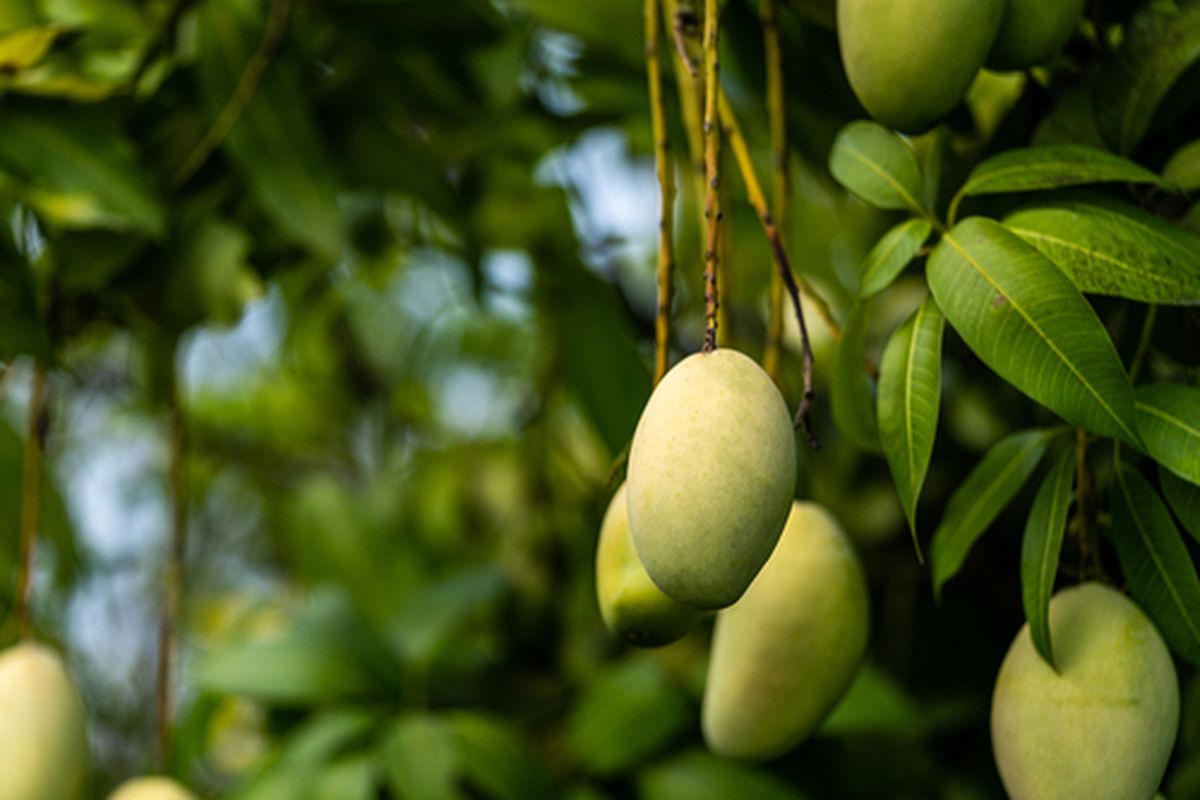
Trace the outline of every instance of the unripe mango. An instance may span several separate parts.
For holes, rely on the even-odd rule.
[[[796,461],[794,431],[785,403],[771,380],[755,362],[735,350],[720,349],[687,357],[667,373],[648,401],[632,439],[628,468],[628,511],[634,544],[645,569],[661,590],[678,602],[701,610],[725,607],[741,596],[770,554],[783,527],[794,492]]]
[[[623,483],[612,498],[602,523],[596,557],[596,589],[601,615],[607,627],[615,634],[633,645],[649,647],[663,645],[682,637],[697,623],[700,614],[668,597],[657,587],[646,572],[634,547],[629,527],[626,488]]]
[[[1003,0],[837,0],[837,27],[842,59],[851,87],[867,111],[884,125],[909,133],[918,133],[930,127],[958,104],[991,50],[1004,10]]]
[[[991,727],[995,760],[1005,786],[1012,800],[1149,800],[1156,792],[1172,751],[1179,722],[1178,680],[1170,654],[1154,625],[1135,604],[1113,589],[1097,583],[1088,583],[1058,592],[1050,601],[1049,620],[1057,673],[1035,652],[1027,623],[1018,634],[1001,665],[992,700]]]
[[[86,767],[87,749],[84,710],[81,699],[59,656],[48,647],[32,642],[23,642],[0,654],[0,800],[73,800],[81,795]]]
[[[869,635],[869,600],[865,578],[854,549],[833,517],[817,504],[796,501],[773,554],[740,600],[717,615],[703,704],[702,729],[709,749],[725,756],[753,759],[772,758],[799,744],[816,729],[848,689],[864,655]]]
[[[1047,61],[1060,50],[1077,27],[1084,10],[1085,0],[1006,0],[1003,18],[994,44],[987,60],[988,66],[1003,70],[1024,69]]]
[[[197,800],[196,796],[171,779],[164,777],[143,777],[129,780],[122,784],[109,796],[109,800]]]

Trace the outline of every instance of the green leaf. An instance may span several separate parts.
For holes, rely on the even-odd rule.
[[[1021,577],[1023,604],[1034,646],[1045,661],[1057,671],[1052,646],[1048,610],[1057,572],[1062,543],[1065,534],[1068,512],[1071,503],[1075,460],[1073,452],[1067,451],[1056,461],[1037,493],[1024,530],[1021,557]]]
[[[836,137],[829,157],[829,169],[836,180],[864,201],[883,209],[908,209],[919,214],[923,212],[920,199],[923,195],[922,181],[915,155],[905,141],[896,134],[876,123],[867,121],[854,121],[845,126]]]
[[[1166,507],[1146,480],[1132,468],[1118,464],[1113,489],[1113,519],[1112,534],[1121,564],[1131,592],[1155,623],[1172,649],[1194,664],[1200,664],[1200,582],[1188,551]]]
[[[1029,191],[1108,182],[1161,183],[1156,174],[1127,159],[1092,147],[1068,144],[1052,144],[1026,148],[1007,150],[987,159],[974,168],[957,194],[964,196]]]
[[[144,170],[132,145],[99,109],[68,108],[46,104],[6,103],[0,122],[0,173],[6,174],[13,190],[48,222],[65,227],[98,228],[138,232],[159,237],[165,230],[164,210],[154,192],[152,180]]]
[[[1163,169],[1162,177],[1166,182],[1179,189],[1186,191],[1194,191],[1200,188],[1200,138],[1185,145],[1176,151]]]
[[[994,221],[977,217],[964,220],[944,236],[927,261],[927,280],[940,308],[970,348],[1003,379],[1074,424],[1138,446],[1132,388],[1111,339],[1100,319],[1069,279],[1039,252]]]
[[[866,374],[864,368],[866,356],[865,344],[868,310],[867,304],[860,301],[853,305],[843,327],[843,337],[836,352],[831,391],[832,415],[838,430],[858,447],[873,452],[880,451],[879,434],[875,417],[875,405],[870,378]]]
[[[50,354],[49,334],[40,314],[36,294],[33,274],[23,259],[0,248],[0,357],[7,361],[19,355],[29,354],[44,357]]]
[[[916,526],[916,506],[929,464],[935,439],[940,402],[941,380],[941,350],[945,318],[931,296],[927,296],[924,302],[893,334],[886,347],[882,360],[877,399],[879,437],[909,525],[918,558],[923,561]]]
[[[1098,127],[1110,146],[1122,153],[1133,152],[1149,128],[1155,111],[1174,83],[1200,55],[1200,3],[1150,3],[1142,7],[1127,26],[1119,51],[1103,66],[1093,82],[1093,101]]]
[[[948,500],[944,516],[933,536],[930,548],[931,571],[935,596],[940,599],[941,587],[959,571],[973,545],[1029,478],[1041,459],[1050,441],[1058,432],[1054,430],[1030,430],[1011,434],[993,446]]]
[[[488,797],[497,800],[524,800],[528,798],[551,797],[556,794],[552,781],[542,764],[532,756],[522,739],[520,732],[501,720],[466,712],[452,712],[446,717],[457,739],[462,771]]]
[[[1168,503],[1185,528],[1196,540],[1200,543],[1200,486],[1183,480],[1160,465],[1158,470],[1161,487]]]
[[[466,797],[457,784],[461,758],[459,743],[452,730],[442,717],[422,712],[414,712],[401,718],[393,727],[382,745],[382,754],[389,786],[403,800],[455,800]]]
[[[927,219],[911,218],[900,223],[884,234],[866,256],[862,264],[859,297],[867,298],[887,288],[913,259],[931,232],[933,226]]]
[[[1139,386],[1136,391],[1136,404],[1138,425],[1149,455],[1176,474],[1194,484],[1200,484],[1200,388],[1177,384],[1161,383]]]
[[[685,701],[660,664],[647,658],[637,657],[619,663],[587,684],[583,695],[569,716],[566,732],[567,743],[576,760],[586,772],[602,775],[621,773],[640,763],[660,750],[683,729],[690,717]]]
[[[283,233],[328,258],[335,258],[342,250],[343,222],[337,203],[336,173],[325,152],[305,101],[309,94],[299,72],[285,59],[277,56],[263,76],[254,95],[222,146],[228,151],[256,199]],[[197,8],[197,54],[201,90],[208,112],[215,117],[225,107],[260,40],[262,23],[254,13],[255,5],[226,0],[210,0]]]
[[[366,755],[358,755],[337,761],[321,770],[314,780],[306,800],[373,800],[376,795],[375,791],[376,771],[374,760]]]
[[[798,800],[803,796],[771,774],[700,751],[689,751],[642,773],[638,779],[639,797],[643,800],[727,800],[732,797],[741,800]]]
[[[821,736],[849,736],[867,734],[884,734],[896,736],[915,736],[920,734],[924,723],[919,706],[902,685],[881,668],[867,661],[857,672],[854,681],[820,728]]]
[[[1133,206],[1096,196],[1088,201],[1066,200],[1042,203],[1026,207],[1008,216],[1003,222],[1007,228],[1043,253],[1070,277],[1082,292],[1116,296],[1148,303],[1179,305],[1200,303],[1200,238]]]
[[[61,25],[40,25],[5,34],[0,36],[0,71],[8,73],[18,72],[35,65],[43,59],[59,36],[66,31]]]

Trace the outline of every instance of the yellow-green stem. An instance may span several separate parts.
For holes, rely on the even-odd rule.
[[[786,228],[789,210],[788,152],[784,77],[777,19],[778,0],[763,0],[762,11],[766,68],[767,102],[772,154],[772,206],[780,225]],[[764,369],[776,383],[780,384],[781,340],[782,342],[784,285],[781,275],[776,271],[771,275],[766,339],[763,357]]]
[[[659,382],[667,370],[669,361],[670,327],[670,313],[672,297],[674,265],[673,240],[673,211],[675,195],[674,170],[670,155],[670,146],[666,123],[659,52],[660,43],[659,0],[644,0],[644,16],[647,72],[656,167],[660,194],[658,252],[657,271],[657,302],[655,324],[655,359],[654,384]]]
[[[704,257],[705,309],[705,332],[703,350],[710,353],[716,346],[718,297],[717,264],[719,257],[719,235],[721,215],[719,186],[720,182],[719,160],[720,140],[720,127],[717,122],[719,67],[718,49],[719,45],[719,5],[717,0],[705,0],[703,40],[704,64],[704,110],[703,123],[705,170],[705,210],[706,232]]]

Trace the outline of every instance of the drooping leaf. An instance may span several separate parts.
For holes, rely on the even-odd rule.
[[[657,765],[641,774],[638,779],[638,796],[644,800],[725,800],[729,798],[744,798],[748,800],[801,800],[802,795],[768,773],[701,751],[689,751]]]
[[[1163,170],[1162,177],[1168,183],[1179,189],[1186,191],[1192,191],[1200,189],[1200,139],[1197,139],[1177,150],[1168,161]]]
[[[1131,592],[1154,622],[1171,648],[1194,664],[1200,664],[1200,582],[1189,553],[1167,509],[1150,484],[1129,466],[1118,465],[1112,490],[1113,536],[1121,565]]]
[[[1179,305],[1200,303],[1200,238],[1131,205],[1099,197],[1087,200],[1067,200],[1039,203],[1014,212],[1003,221],[1007,228],[1043,253],[1070,277],[1080,291],[1121,297],[1148,303]]]
[[[1068,277],[1042,254],[994,221],[970,217],[945,234],[928,260],[926,273],[930,288],[948,320],[976,354],[1005,380],[1073,424],[1138,446],[1132,388],[1112,342],[1102,322]]]
[[[928,295],[924,302],[893,334],[885,350],[881,365],[877,399],[879,437],[910,528],[918,558],[923,560],[916,527],[916,506],[932,454],[937,425],[941,387],[941,349],[945,318],[933,298]]]
[[[1155,111],[1174,83],[1200,55],[1200,3],[1147,3],[1136,13],[1127,28],[1120,49],[1100,71],[1093,83],[1093,101],[1098,127],[1110,146],[1120,153],[1132,153],[1149,129]]]
[[[959,571],[973,545],[1029,478],[1057,431],[1051,430],[1030,430],[1011,434],[993,446],[955,491],[948,502],[945,513],[931,540],[930,555],[932,577],[935,596],[940,597],[942,586]]]
[[[921,198],[923,193],[920,171],[914,154],[911,149],[898,135],[876,123],[867,121],[854,121],[845,126],[836,137],[829,158],[829,169],[836,180],[864,201],[883,209],[908,209],[918,213],[922,212]]]
[[[1140,386],[1136,389],[1136,404],[1138,425],[1148,453],[1162,465],[1194,484],[1200,484],[1200,388],[1179,384],[1160,383]]]
[[[1168,503],[1185,528],[1196,540],[1200,543],[1200,486],[1183,480],[1160,465],[1158,471],[1161,486]]]
[[[1053,591],[1072,493],[1074,470],[1074,454],[1068,450],[1057,460],[1040,487],[1030,511],[1023,536],[1021,558],[1021,577],[1023,604],[1033,643],[1038,652],[1051,667],[1057,669],[1054,657],[1049,624],[1049,603]]]
[[[843,337],[837,347],[831,391],[832,415],[838,430],[858,447],[874,452],[880,449],[878,429],[875,416],[875,405],[870,378],[865,373],[865,342],[868,313],[868,305],[860,301],[852,307],[843,327]]]
[[[887,288],[911,261],[930,234],[933,225],[927,220],[920,218],[910,218],[898,224],[883,235],[868,253],[862,264],[859,297],[867,298]]]
[[[962,196],[1029,191],[1108,182],[1149,183],[1161,183],[1156,174],[1125,158],[1091,147],[1069,144],[1051,144],[1025,148],[1007,150],[987,159],[974,168],[958,192]]]

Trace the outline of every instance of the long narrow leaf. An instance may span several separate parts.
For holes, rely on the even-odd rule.
[[[1051,667],[1057,669],[1053,653],[1048,613],[1049,603],[1053,590],[1071,499],[1074,470],[1074,454],[1069,451],[1061,456],[1047,475],[1036,496],[1027,521],[1022,544],[1021,575],[1023,604],[1035,648]]]
[[[1160,465],[1158,472],[1163,493],[1171,509],[1196,541],[1200,543],[1200,486],[1183,480]]]
[[[1136,405],[1138,425],[1149,454],[1162,465],[1194,484],[1200,484],[1200,389],[1180,384],[1161,383],[1141,386],[1136,390]]]
[[[883,235],[868,253],[863,262],[859,294],[860,298],[866,298],[887,288],[913,259],[932,230],[932,225],[927,219],[911,218],[898,224]]]
[[[874,452],[880,450],[878,429],[875,417],[875,404],[870,380],[864,372],[865,342],[868,308],[865,303],[860,302],[853,306],[843,328],[843,336],[837,350],[831,389],[831,399],[833,419],[839,431],[858,447]]]
[[[1129,160],[1095,148],[1071,144],[1054,144],[1005,151],[982,162],[971,173],[959,191],[960,195],[973,195],[1046,189],[1106,182],[1155,183],[1162,182],[1156,174]]]

